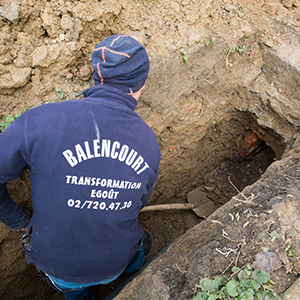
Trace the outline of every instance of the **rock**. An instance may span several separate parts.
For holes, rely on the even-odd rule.
[[[91,22],[95,20],[102,20],[104,15],[110,13],[114,15],[118,15],[122,9],[122,7],[121,3],[115,2],[113,6],[111,3],[104,1],[100,2],[102,3],[94,3],[94,5],[88,5],[84,3],[80,3],[76,6],[75,6],[73,10],[74,16],[75,16],[81,20],[87,22]]]
[[[281,60],[295,68],[299,71],[300,71],[300,56],[299,47],[297,44],[287,43],[283,43],[279,45],[281,46],[275,47],[274,48],[276,54]]]
[[[12,63],[14,60],[14,58],[12,57],[10,52],[8,51],[3,53],[3,47],[0,46],[0,64],[6,65]]]
[[[7,26],[4,26],[1,28],[0,39],[5,41],[9,42],[11,38],[11,30],[10,26],[6,25]]]
[[[24,51],[20,51],[18,54],[17,58],[13,60],[16,67],[21,68],[27,68],[31,66],[31,60],[29,55]],[[12,61],[12,58],[11,59]]]
[[[59,35],[60,19],[58,16],[56,16],[50,5],[51,4],[48,4],[41,13],[40,15],[43,22],[43,26],[47,33],[51,38],[57,37]]]
[[[53,63],[55,62],[61,51],[61,49],[60,45],[56,44],[52,45],[46,46],[42,46],[38,48],[33,52],[32,57],[32,66],[36,66],[47,67]]]
[[[93,71],[89,65],[85,65],[79,69],[79,71],[78,78],[84,81],[86,81],[90,79],[93,72]]]
[[[225,10],[228,12],[235,12],[237,9],[237,7],[233,5],[229,4],[228,3],[225,7]]]
[[[31,43],[30,45],[30,39],[29,41],[30,36],[27,34],[23,32],[19,32],[21,33],[18,33],[17,37],[17,41],[23,46],[21,47],[30,47]]]
[[[63,70],[70,63],[74,60],[74,56],[80,51],[80,45],[75,42],[76,41],[66,42],[62,41],[61,43],[57,43],[38,47],[32,54],[31,59],[32,61],[31,66],[38,66],[46,68],[54,64],[58,69]],[[64,52],[64,56],[60,55]]]
[[[237,26],[238,25],[238,21],[235,19],[231,19],[229,23],[231,26]]]
[[[11,65],[6,66],[2,65],[0,65],[0,75],[1,73],[0,82],[0,92],[6,94],[12,93],[14,89],[21,87],[25,85],[26,85],[30,78],[31,74],[31,68],[16,68],[15,66]]]
[[[244,23],[240,24],[242,32],[243,32],[246,37],[248,37],[254,34],[254,32],[251,26],[248,22],[242,22]]]
[[[295,0],[282,0],[282,4],[287,8],[292,8],[295,2]]]
[[[286,269],[286,271],[288,274],[291,270],[291,268],[287,254],[285,250],[281,248],[277,248],[279,249],[276,249],[276,252],[284,265]]]
[[[42,20],[45,27],[51,27],[51,26],[53,22],[53,16],[54,18],[53,14],[54,14],[50,6],[51,5],[47,5],[41,13],[40,15]]]
[[[254,269],[263,270],[267,272],[269,272],[280,269],[282,266],[282,262],[279,257],[279,256],[277,253],[268,251],[268,252],[259,253],[255,255],[255,260],[253,264],[251,265]]]
[[[72,18],[67,15],[63,15],[65,16],[62,16],[61,20],[61,24],[60,24],[62,29],[66,31],[69,30],[73,29],[74,28],[74,24],[75,22]]]
[[[277,3],[267,3],[266,6],[266,11],[272,15],[276,15],[277,10],[278,6]]]
[[[16,0],[13,0],[9,1],[4,1],[4,6],[0,6],[0,16],[11,21],[14,21],[18,19],[19,17],[19,8],[18,1]]]
[[[72,41],[77,40],[79,39],[79,35],[81,31],[81,24],[80,20],[76,19],[73,19],[67,15],[64,15],[61,20],[60,26],[65,32],[66,33],[65,36],[66,41]]]
[[[41,46],[34,51],[32,55],[32,66],[44,66],[46,67],[50,65],[51,64],[46,63],[47,53],[48,51],[47,46]]]

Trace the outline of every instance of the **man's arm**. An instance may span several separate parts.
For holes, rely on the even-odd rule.
[[[26,145],[25,147],[24,128],[25,126],[24,121],[25,119],[23,115],[22,115],[9,126],[5,131],[0,134],[0,221],[7,225],[10,230],[20,230],[26,227],[31,219],[28,212],[19,207],[10,197],[6,188],[6,183],[13,179],[19,177],[27,166],[27,164],[24,159],[26,157],[25,153]]]
[[[141,208],[141,209],[145,206],[146,206],[147,203],[150,196],[151,195],[154,188],[155,184],[152,184],[148,189],[146,194],[144,194],[141,200],[143,204]]]
[[[0,185],[0,221],[7,225],[9,229],[14,230],[20,230],[26,227],[30,221],[30,217],[27,211],[26,211],[19,207],[18,206],[11,198],[8,193],[6,187],[6,185]]]

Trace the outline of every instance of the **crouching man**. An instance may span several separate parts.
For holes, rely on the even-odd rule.
[[[149,235],[145,233],[138,221],[139,210],[145,206],[157,180],[160,160],[160,150],[155,134],[134,111],[142,90],[145,86],[149,68],[149,59],[144,47],[133,38],[123,35],[114,35],[103,40],[95,48],[92,55],[95,85],[84,91],[85,99],[45,104],[27,111],[11,124],[0,136],[0,221],[4,223],[12,230],[28,229],[22,239],[22,244],[28,262],[35,265],[43,278],[54,288],[64,293],[65,299],[96,299],[89,289],[92,285],[106,284],[114,280],[124,272],[133,272],[139,269],[144,262],[145,252],[145,243],[149,246]],[[30,171],[33,213],[32,218],[11,199],[6,189],[7,182],[20,176],[26,168]]]

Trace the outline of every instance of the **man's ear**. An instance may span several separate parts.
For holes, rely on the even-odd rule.
[[[136,92],[132,94],[131,95],[138,101],[142,91],[145,87],[146,85],[146,81],[145,84],[140,88],[141,89]]]
[[[138,101],[142,91],[142,89],[140,89],[140,90],[132,94],[133,97]]]

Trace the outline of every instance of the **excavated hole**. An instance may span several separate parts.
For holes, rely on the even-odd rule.
[[[280,136],[268,129],[259,126],[251,113],[238,112],[227,115],[222,121],[208,129],[203,138],[198,141],[194,150],[190,149],[182,153],[179,158],[174,160],[174,164],[183,164],[182,174],[174,173],[174,167],[167,171],[170,179],[174,182],[173,186],[166,182],[157,184],[155,204],[178,203],[187,202],[187,196],[190,191],[198,188],[207,194],[208,198],[214,202],[216,209],[238,194],[237,190],[241,191],[247,186],[257,181],[273,161],[280,159],[284,151],[284,144]],[[151,257],[158,253],[164,246],[173,241],[187,230],[202,220],[191,211],[174,211],[148,212],[140,215],[140,221],[144,228],[150,232],[153,240],[152,249],[149,256]],[[191,155],[197,158],[193,169],[185,170],[186,161],[191,159]],[[169,190],[170,196],[164,194],[165,190]]]
[[[156,199],[154,204],[181,203],[187,202],[187,194],[193,190],[199,188],[206,193],[208,198],[212,200],[217,208],[221,206],[238,194],[237,190],[241,191],[247,186],[252,184],[258,180],[272,162],[281,158],[285,148],[281,137],[275,133],[259,126],[252,114],[243,112],[230,114],[217,124],[208,129],[203,138],[198,141],[196,149],[183,152],[178,159],[174,160],[174,164],[185,164],[186,160],[189,160],[191,155],[196,156],[197,162],[193,169],[188,172],[182,167],[182,174],[174,174],[174,167],[166,171],[170,179],[179,178],[172,187],[165,182],[158,181],[155,193]],[[170,211],[140,213],[140,221],[143,227],[152,234],[152,247],[146,261],[158,256],[161,250],[190,228],[202,221],[194,212],[181,210],[177,211]],[[99,286],[96,291],[100,295],[106,295],[128,277],[124,275],[107,286]],[[164,192],[169,190],[169,195]]]

